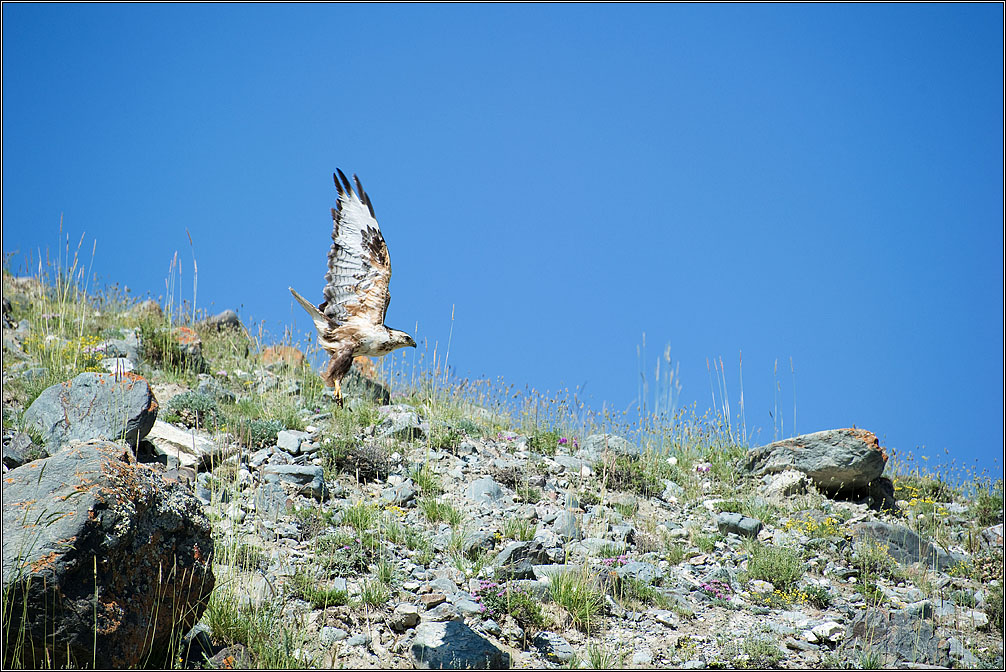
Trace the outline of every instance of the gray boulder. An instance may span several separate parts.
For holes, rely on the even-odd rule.
[[[762,524],[759,520],[733,512],[720,512],[717,517],[717,527],[721,533],[732,533],[742,536],[752,538],[756,537],[762,528]]]
[[[128,373],[118,376],[107,373],[81,373],[72,380],[52,386],[43,391],[25,413],[25,422],[40,432],[49,451],[54,453],[62,445],[70,441],[87,441],[99,439],[115,440],[124,439],[135,449],[139,440],[143,439],[151,429],[156,419],[158,404],[146,380],[140,376]]]
[[[903,661],[917,665],[948,667],[950,662],[949,648],[944,640],[937,635],[936,628],[931,620],[921,619],[905,610],[889,611],[870,609],[855,616],[845,632],[843,647],[866,649],[879,656],[878,668],[890,668]]]
[[[873,481],[881,476],[887,460],[886,454],[873,433],[860,429],[837,429],[808,434],[750,449],[747,454],[746,463],[747,469],[757,476],[795,470],[807,474],[820,489],[831,494],[867,488]]]
[[[232,329],[241,329],[243,326],[236,312],[230,309],[227,309],[217,314],[206,318],[201,323],[217,330]]]
[[[324,499],[327,493],[323,475],[323,470],[321,466],[288,464],[268,464],[262,471],[266,483],[281,483],[291,486],[300,494],[313,497],[319,501]]]
[[[348,400],[359,399],[371,402],[379,406],[390,404],[390,391],[388,387],[360,373],[354,365],[343,379],[341,384],[344,397]]]
[[[902,564],[921,562],[940,572],[947,572],[954,566],[964,561],[964,557],[956,553],[949,552],[921,538],[914,532],[906,527],[881,521],[868,521],[853,525],[852,531],[855,539],[870,539],[887,546],[887,552],[893,559]]]
[[[7,472],[2,494],[3,572],[9,622],[4,632],[4,667],[38,667],[93,666],[99,668],[168,667],[173,634],[187,632],[201,617],[215,582],[212,570],[213,542],[210,525],[199,502],[179,483],[167,481],[152,468],[137,464],[128,447],[105,441],[69,444],[55,455]]]
[[[394,438],[406,441],[416,439],[422,439],[426,433],[424,424],[419,416],[411,407],[403,405],[394,405],[379,408],[379,413],[383,416],[383,420],[377,425],[375,433],[382,438]]]
[[[507,579],[529,579],[534,578],[533,566],[546,564],[550,562],[547,550],[542,542],[538,540],[530,541],[515,541],[510,543],[499,552],[493,562],[493,566],[497,568],[497,577]]]
[[[595,434],[587,437],[577,452],[576,457],[593,462],[597,461],[606,453],[622,456],[639,457],[639,448],[622,437],[610,434]]]
[[[420,669],[509,669],[511,664],[510,655],[457,619],[443,622],[433,622],[425,621],[417,626],[411,646],[411,653],[416,667]]]
[[[490,477],[483,477],[472,482],[468,487],[466,491],[466,497],[471,500],[477,502],[494,502],[498,501],[504,497],[504,491],[496,481]]]
[[[560,664],[567,663],[576,655],[574,650],[567,640],[560,635],[549,631],[542,631],[536,636],[532,642],[533,646],[550,662]]]

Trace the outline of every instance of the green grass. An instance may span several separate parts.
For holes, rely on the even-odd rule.
[[[534,538],[536,530],[536,525],[530,521],[511,516],[504,519],[501,532],[504,539],[520,541],[529,541]]]
[[[551,596],[554,602],[565,610],[575,627],[588,633],[600,626],[603,609],[603,596],[594,578],[587,571],[575,570],[568,570],[557,574],[551,578],[550,589]]]
[[[343,510],[342,523],[350,526],[358,532],[363,532],[368,530],[374,526],[378,519],[378,514],[375,507],[364,502],[359,502]]]
[[[786,590],[794,587],[804,573],[803,563],[800,555],[794,550],[783,547],[766,546],[754,541],[748,541],[743,545],[748,556],[746,573],[748,578],[770,582],[779,590]]]
[[[427,462],[419,466],[413,467],[409,472],[409,476],[413,481],[420,494],[425,497],[434,497],[443,493],[443,489],[439,478],[433,471]]]
[[[300,570],[290,578],[291,594],[310,603],[314,609],[324,609],[330,606],[341,606],[349,603],[349,597],[345,591],[332,588],[327,588],[315,577],[304,570]]]
[[[379,580],[368,580],[363,583],[359,599],[361,603],[372,607],[379,608],[385,607],[391,598],[391,592],[387,585]]]
[[[451,527],[455,528],[462,522],[463,518],[462,513],[448,503],[432,498],[422,498],[419,503],[419,508],[430,523],[435,523],[443,521],[448,523]]]

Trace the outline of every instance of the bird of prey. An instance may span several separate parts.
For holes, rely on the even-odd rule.
[[[401,347],[416,347],[415,340],[406,332],[385,327],[384,322],[390,300],[389,286],[391,271],[389,252],[375,216],[373,207],[358,178],[354,175],[355,189],[340,169],[333,176],[338,195],[337,206],[331,210],[333,221],[332,246],[329,252],[323,302],[316,307],[290,287],[291,293],[312,318],[318,333],[319,345],[331,356],[321,375],[327,386],[334,387],[337,404],[342,405],[341,379],[348,373],[355,356],[383,356]]]

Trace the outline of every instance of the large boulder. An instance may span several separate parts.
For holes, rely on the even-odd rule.
[[[803,435],[750,449],[747,454],[747,469],[758,476],[793,470],[805,473],[818,488],[828,493],[851,492],[867,488],[872,482],[880,477],[886,464],[887,456],[875,435],[869,431],[854,428],[829,430]]]
[[[25,422],[39,431],[49,452],[54,453],[62,445],[70,441],[87,441],[99,439],[116,440],[124,439],[133,447],[148,434],[156,419],[158,404],[146,380],[137,374],[81,373],[72,380],[52,386],[43,391],[25,412]]]
[[[887,548],[887,553],[896,561],[901,564],[923,563],[931,569],[941,572],[946,572],[956,565],[966,561],[962,555],[948,551],[918,536],[915,532],[904,526],[880,521],[866,521],[853,525],[852,534],[855,539],[869,539]]]
[[[640,451],[638,447],[622,437],[611,434],[594,434],[589,436],[584,440],[582,445],[576,453],[576,457],[592,462],[596,462],[606,455],[611,454],[633,458],[639,457]]]
[[[105,441],[67,444],[57,455],[27,464],[5,473],[2,497],[2,577],[5,589],[4,667],[38,667],[91,666],[99,668],[167,667],[175,641],[200,619],[213,588],[211,527],[198,501],[180,483],[167,481],[151,468],[137,463],[128,447]]]
[[[510,669],[511,659],[509,654],[459,620],[437,621],[425,621],[417,626],[411,646],[412,657],[417,668],[422,669]]]

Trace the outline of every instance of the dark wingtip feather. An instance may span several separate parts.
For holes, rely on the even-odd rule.
[[[371,216],[372,217],[376,218],[373,207],[368,194],[364,190],[358,177],[354,174],[353,178],[356,184],[361,201],[367,206]]]
[[[345,192],[350,195],[354,192],[349,181],[343,172],[339,169],[337,169],[338,175],[341,179],[345,189]]]
[[[337,190],[340,196],[344,195],[343,189],[341,185],[337,174],[333,172],[333,180]]]

